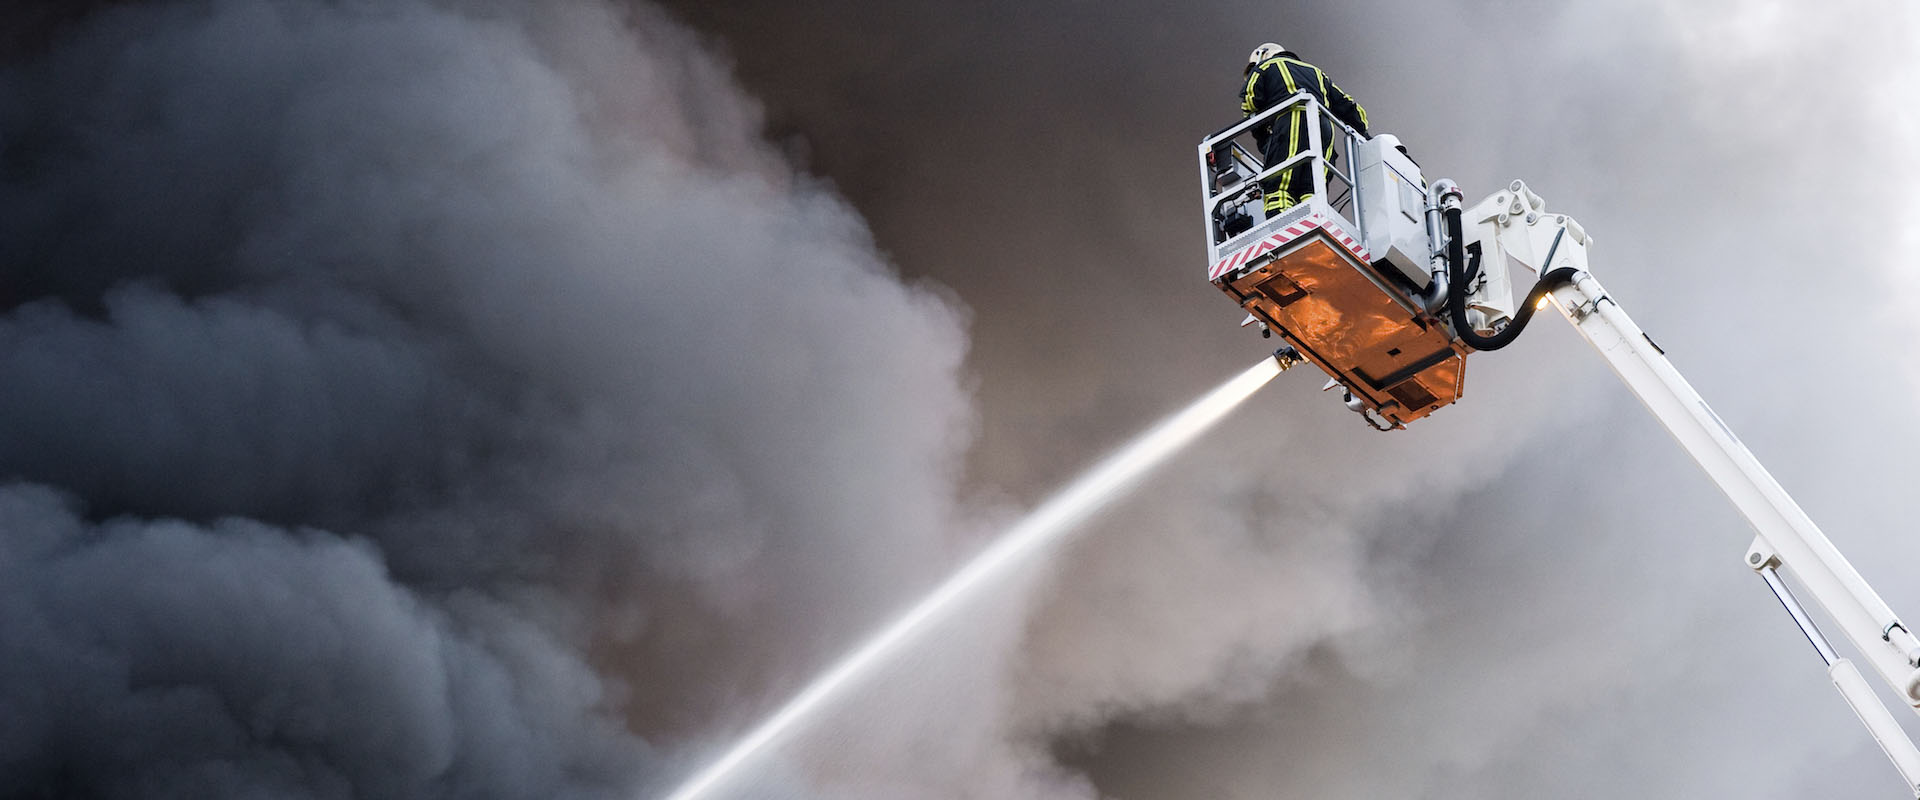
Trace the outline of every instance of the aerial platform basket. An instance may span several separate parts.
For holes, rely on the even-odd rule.
[[[1205,139],[1200,147],[1209,247],[1209,280],[1248,311],[1248,320],[1277,335],[1346,390],[1348,404],[1377,427],[1394,428],[1426,416],[1462,396],[1466,348],[1443,322],[1445,287],[1431,273],[1433,232],[1426,186],[1416,166],[1390,135],[1366,139],[1333,119],[1334,147],[1323,149],[1318,121],[1325,113],[1311,95],[1304,94]],[[1297,109],[1308,116],[1309,149],[1279,164],[1266,166],[1237,140],[1264,122]],[[1261,208],[1259,180],[1303,163],[1312,165],[1312,197],[1269,218]]]

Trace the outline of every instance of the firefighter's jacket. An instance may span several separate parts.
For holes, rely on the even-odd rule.
[[[1346,92],[1338,87],[1323,71],[1287,52],[1266,60],[1250,71],[1244,84],[1242,100],[1243,119],[1272,107],[1300,91],[1309,92],[1334,116],[1353,128],[1362,136],[1368,136],[1366,112]],[[1273,153],[1268,144],[1269,138],[1277,134],[1284,138],[1274,144],[1284,144],[1287,158],[1309,147],[1304,108],[1296,107],[1255,128],[1253,133],[1264,155]],[[1321,134],[1323,147],[1332,148],[1331,125],[1323,120]]]

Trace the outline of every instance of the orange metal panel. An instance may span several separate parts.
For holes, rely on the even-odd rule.
[[[1398,287],[1387,282],[1330,239],[1322,229],[1292,241],[1271,260],[1228,281],[1216,282],[1242,305],[1387,420],[1402,424],[1422,418],[1459,398],[1463,390],[1465,349]]]

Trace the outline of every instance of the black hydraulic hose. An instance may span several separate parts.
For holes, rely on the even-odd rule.
[[[1466,296],[1468,289],[1464,251],[1462,213],[1457,206],[1444,211],[1449,238],[1448,252],[1449,288],[1448,306],[1449,318],[1461,340],[1476,350],[1485,351],[1501,349],[1516,339],[1532,317],[1543,297],[1556,288],[1573,282],[1579,270],[1569,267],[1551,270],[1543,275],[1531,289],[1517,314],[1504,329],[1492,336],[1483,336],[1474,331],[1466,317]],[[1556,235],[1544,263],[1550,264],[1562,237],[1566,232],[1564,226]]]

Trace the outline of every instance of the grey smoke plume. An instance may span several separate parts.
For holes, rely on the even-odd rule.
[[[901,283],[850,208],[759,141],[759,112],[688,32],[653,9],[602,3],[214,1],[106,9],[76,23],[0,77],[0,256],[7,305],[0,329],[0,508],[6,509],[0,631],[6,652],[0,785],[19,796],[627,796],[667,774],[650,741],[680,746],[736,722],[875,618],[970,540],[954,525],[953,483],[972,417],[960,376],[964,315],[937,291]]]
[[[1595,269],[1898,609],[1920,614],[1903,498],[1920,429],[1911,419],[1912,202],[1916,19],[1884,4],[1484,4],[1103,4],[704,3],[676,8],[710,43],[637,3],[219,1],[98,10],[0,77],[0,387],[0,645],[1,787],[20,795],[631,796],[681,774],[995,528],[1099,452],[1262,352],[1199,275],[1191,144],[1231,115],[1240,57],[1254,41],[1276,37],[1326,67],[1429,167],[1479,191],[1522,176],[1596,234]],[[1050,567],[960,622],[753,777],[745,797],[1375,797],[1851,796],[1886,792],[1894,780],[1761,587],[1737,565],[1745,527],[1561,325],[1546,319],[1516,348],[1473,360],[1466,401],[1401,435],[1376,436],[1291,374]],[[709,54],[724,48],[767,117]]]
[[[474,591],[436,598],[396,584],[373,545],[317,531],[291,531],[235,518],[203,527],[178,521],[88,523],[49,488],[15,485],[0,493],[0,522],[7,534],[0,605],[6,616],[5,706],[10,722],[0,744],[9,796],[597,796],[651,762],[647,750],[606,717],[603,683],[525,608]]]

